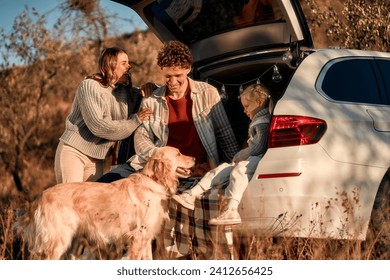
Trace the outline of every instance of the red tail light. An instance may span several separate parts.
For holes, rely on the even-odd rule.
[[[318,142],[324,134],[327,128],[326,122],[320,119],[302,116],[278,115],[280,116],[273,116],[270,126],[270,129],[268,143],[268,147],[271,148],[291,146],[304,145],[313,144]]]

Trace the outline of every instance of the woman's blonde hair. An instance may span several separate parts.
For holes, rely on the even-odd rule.
[[[99,82],[103,86],[108,87],[114,80],[115,82],[118,78],[115,73],[115,69],[117,64],[118,55],[121,53],[128,54],[124,49],[117,47],[110,47],[102,50],[99,59],[98,64],[99,68],[99,72],[87,77],[87,78],[91,78]],[[129,80],[131,79],[129,76]]]

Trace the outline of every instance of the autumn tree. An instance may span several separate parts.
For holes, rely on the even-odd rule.
[[[386,0],[343,0],[339,1],[319,0],[303,0],[309,10],[306,14],[306,19],[313,34],[323,30],[328,38],[342,48],[360,49],[367,50],[374,50],[390,52],[390,1]]]
[[[72,14],[72,8],[78,11],[79,6],[66,5],[67,1],[60,5],[65,11],[51,30],[47,28],[46,15],[40,15],[33,7],[32,11],[26,6],[24,11],[15,19],[11,33],[0,30],[0,53],[2,61],[0,68],[0,106],[2,110],[0,137],[0,163],[5,179],[10,175],[13,181],[3,180],[0,186],[2,194],[12,194],[12,182],[19,192],[30,192],[29,187],[38,185],[42,188],[46,187],[38,182],[47,176],[53,179],[52,168],[48,174],[43,173],[52,163],[54,154],[52,141],[56,141],[53,137],[58,136],[58,132],[53,134],[56,129],[63,130],[63,117],[58,117],[59,110],[69,108],[63,108],[61,101],[73,94],[76,84],[88,73],[95,69],[96,65],[88,61],[97,61],[96,54],[96,42],[101,42],[105,40],[107,35],[107,28],[104,22],[105,16],[99,12],[95,17],[93,12],[100,9],[97,1],[87,1],[96,4],[88,8],[83,7],[85,25],[80,24],[80,14],[76,13]],[[72,17],[78,18],[74,22],[77,27],[71,27]],[[89,37],[85,36],[85,32],[90,32],[96,35]],[[70,70],[71,61],[78,66]],[[38,187],[36,191],[42,191]]]

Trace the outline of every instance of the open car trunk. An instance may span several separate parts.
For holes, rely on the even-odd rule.
[[[254,0],[191,0],[187,1],[173,0],[113,0],[133,9],[145,22],[148,26],[162,41],[175,40],[181,41],[189,46],[193,55],[194,62],[192,75],[194,79],[206,80],[221,90],[223,88],[229,92],[237,91],[240,87],[244,87],[260,78],[262,83],[268,87],[277,100],[282,93],[297,65],[304,55],[303,51],[313,47],[311,36],[298,0],[270,0],[266,1]],[[273,65],[277,66],[282,79],[272,79]]]
[[[161,41],[178,40],[188,45],[193,55],[194,64],[191,75],[194,79],[206,81],[216,87],[219,91],[239,143],[245,140],[247,133],[248,118],[244,114],[237,97],[242,89],[252,83],[260,82],[268,88],[275,101],[280,99],[292,76],[300,62],[310,51],[313,46],[311,36],[298,0],[270,0],[266,1],[254,0],[191,0],[187,1],[175,0],[113,0],[133,9],[145,22],[152,31],[159,37]]]

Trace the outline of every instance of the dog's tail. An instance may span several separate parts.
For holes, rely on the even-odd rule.
[[[31,202],[27,202],[21,207],[16,210],[16,220],[14,224],[14,229],[17,235],[21,237],[23,241],[27,243],[30,251],[35,245],[36,239],[35,241],[36,235],[36,222],[35,224],[36,213],[38,209],[39,202],[40,198]]]

